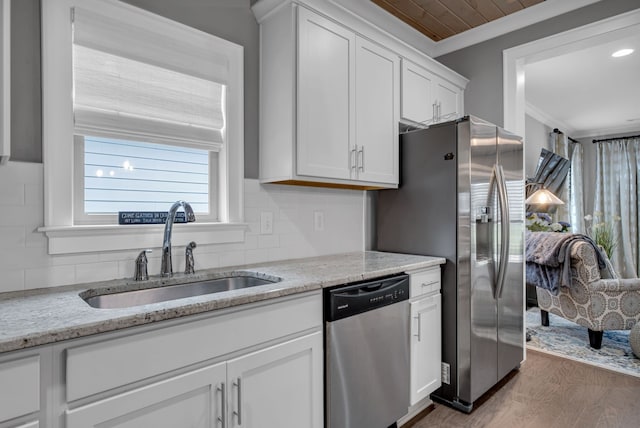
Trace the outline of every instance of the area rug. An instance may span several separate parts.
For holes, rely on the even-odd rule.
[[[550,313],[549,316],[550,324],[548,328],[541,325],[539,308],[535,307],[528,310],[526,316],[527,331],[531,334],[531,340],[527,343],[527,347],[533,349],[623,373],[640,377],[640,359],[634,355],[629,344],[629,331],[617,330],[604,332],[601,350],[590,348],[587,328]]]

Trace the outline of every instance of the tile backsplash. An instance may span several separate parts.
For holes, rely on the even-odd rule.
[[[260,184],[255,179],[245,179],[245,221],[249,226],[243,243],[211,245],[199,245],[194,251],[196,270],[217,267],[363,250],[366,195],[364,191]],[[42,164],[10,162],[0,167],[0,292],[39,288],[128,277],[133,276],[135,258],[138,251],[115,251],[51,256],[47,252],[47,238],[36,229],[43,225],[44,198]],[[158,233],[158,246],[149,257],[149,275],[157,275],[160,269],[159,249],[163,237]],[[174,272],[184,271],[184,247],[173,246]],[[267,212],[273,216],[272,234],[261,234],[260,225],[261,214]],[[319,215],[323,219],[322,224],[316,224],[314,220]]]

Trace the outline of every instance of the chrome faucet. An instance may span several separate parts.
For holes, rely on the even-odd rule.
[[[172,230],[178,208],[183,206],[186,216],[186,222],[195,222],[195,215],[190,205],[186,201],[179,200],[174,203],[169,210],[165,225],[161,261],[161,269],[160,276],[170,276],[173,274],[171,252],[171,242]]]

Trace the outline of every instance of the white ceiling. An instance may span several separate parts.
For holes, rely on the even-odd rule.
[[[574,138],[640,131],[640,31],[624,31],[612,40],[612,36],[593,38],[587,47],[581,46],[577,49],[554,57],[527,64],[525,70],[525,94],[527,105],[527,113],[553,128],[557,128]],[[632,48],[636,51],[629,56],[618,58],[610,57],[613,52],[623,48]]]

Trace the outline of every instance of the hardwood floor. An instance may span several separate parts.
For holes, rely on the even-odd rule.
[[[468,427],[500,427],[571,428],[609,427],[622,428],[640,427],[640,378],[617,373],[574,361],[534,351],[528,349],[526,361],[519,371],[512,372],[499,388],[494,388],[481,398],[481,403],[468,415],[437,403],[433,409],[421,419],[404,426],[410,428],[445,427],[449,428]]]

